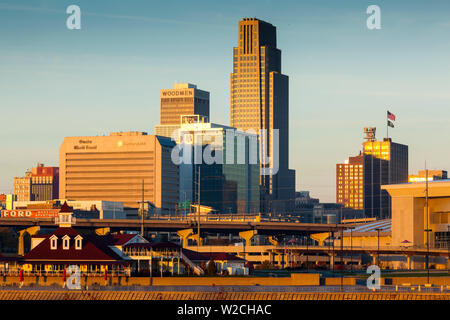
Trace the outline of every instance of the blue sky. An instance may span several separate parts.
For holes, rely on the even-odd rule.
[[[150,133],[159,121],[159,89],[172,87],[174,82],[190,82],[211,93],[211,121],[229,125],[229,75],[232,70],[232,49],[237,43],[237,22],[244,17],[257,17],[277,26],[278,46],[282,51],[282,70],[290,79],[290,166],[297,171],[297,190],[309,190],[323,201],[335,202],[335,164],[360,151],[364,126],[377,126],[379,139],[385,136],[385,113],[387,109],[397,115],[396,128],[389,131],[394,141],[410,145],[410,174],[423,168],[425,159],[432,169],[450,169],[449,127],[450,109],[450,1],[330,1],[130,1],[0,0],[0,139],[1,143],[0,172],[0,192],[11,193],[13,176],[22,176],[25,170],[39,163],[58,166],[58,150],[64,136],[102,135],[114,131],[146,131]],[[66,7],[72,4],[80,5],[82,17],[82,30],[66,29]],[[366,26],[366,7],[372,3],[381,7],[381,30],[368,30]]]

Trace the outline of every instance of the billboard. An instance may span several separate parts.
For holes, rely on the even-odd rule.
[[[25,209],[21,210],[2,210],[0,213],[0,217],[3,218],[50,218],[57,217],[60,210],[61,209],[40,209],[32,210],[28,209]]]

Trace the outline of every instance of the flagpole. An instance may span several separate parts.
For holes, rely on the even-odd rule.
[[[389,124],[388,126],[389,117],[388,119],[388,115],[386,112],[387,117],[386,122],[386,128],[387,132],[386,136],[387,140],[389,137],[388,132]],[[389,112],[388,110],[387,112]]]

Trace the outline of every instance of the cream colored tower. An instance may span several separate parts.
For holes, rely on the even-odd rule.
[[[61,199],[78,200],[103,200],[123,202],[124,206],[137,208],[142,198],[142,180],[144,180],[144,195],[145,201],[152,201],[156,207],[164,211],[174,209],[178,199],[178,168],[171,160],[171,151],[175,143],[168,138],[151,135],[141,132],[123,132],[119,133],[112,133],[108,136],[72,137],[66,137],[60,148],[60,195]]]
[[[233,71],[230,84],[231,91],[230,112],[231,126],[243,130],[254,129],[258,134],[260,129],[268,129],[267,142],[261,137],[262,153],[272,157],[273,129],[279,129],[279,169],[277,175],[267,176],[261,176],[262,199],[262,211],[290,211],[295,192],[295,171],[289,169],[289,78],[281,73],[281,51],[277,48],[276,39],[276,29],[273,25],[255,18],[245,18],[239,22],[239,45],[233,49]]]

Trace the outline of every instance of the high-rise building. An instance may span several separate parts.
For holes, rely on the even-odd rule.
[[[60,197],[69,200],[102,200],[123,202],[124,207],[139,208],[138,201],[151,201],[161,212],[173,211],[178,201],[179,183],[179,175],[178,168],[171,160],[171,151],[175,144],[171,139],[153,135],[148,135],[144,132],[122,132],[118,133],[112,133],[108,136],[66,137],[60,148]],[[144,191],[142,184],[144,180]]]
[[[443,180],[448,178],[448,174],[447,171],[443,170],[428,170],[428,172],[425,171],[427,170],[419,170],[418,174],[408,176],[408,180],[410,183],[415,182],[425,182],[426,180],[430,181]]]
[[[381,141],[377,141],[375,137],[376,128],[364,128],[366,142],[363,142],[363,151],[357,157],[351,157],[344,163],[336,164],[336,202],[357,210],[363,209],[365,217],[370,217],[387,218],[391,216],[391,201],[389,195],[386,191],[381,189],[381,185],[404,183],[408,183],[408,146],[401,144],[392,142],[391,138],[385,138]]]
[[[338,204],[342,204],[346,207],[361,210],[364,208],[363,195],[364,195],[363,188],[363,161],[364,163],[363,154],[354,157],[350,157],[344,163],[336,164],[336,201]]]
[[[180,124],[181,115],[199,115],[203,117],[208,121],[210,113],[210,93],[203,90],[197,89],[197,86],[189,83],[182,83],[180,84],[174,84],[174,89],[162,89],[160,92],[160,125],[155,127],[155,134],[168,137],[171,137],[173,131],[179,128]]]
[[[180,152],[179,153],[183,160],[180,164],[180,202],[188,201],[192,203],[198,203],[199,199],[198,189],[200,189],[200,204],[211,207],[218,212],[234,214],[253,213],[259,213],[260,200],[259,181],[259,169],[258,136],[240,131],[235,128],[202,121],[199,115],[183,116],[177,141]],[[198,188],[199,178],[199,168],[200,170],[200,188]]]
[[[231,96],[231,106],[230,110],[231,126],[243,130],[251,129],[259,133],[261,129],[267,130],[267,134],[260,137],[262,157],[271,157],[275,159],[273,151],[278,145],[279,155],[277,165],[272,162],[266,164],[261,160],[261,167],[278,167],[277,173],[270,175],[261,175],[260,181],[262,196],[262,211],[288,211],[295,200],[295,171],[289,169],[289,78],[281,73],[281,51],[277,48],[276,37],[276,27],[271,24],[255,18],[244,18],[238,24],[238,46],[233,48],[233,71],[230,78]],[[279,130],[278,144],[272,130]]]
[[[389,218],[391,215],[391,202],[389,194],[384,190],[381,189],[381,185],[408,183],[408,146],[393,142],[391,138],[385,138],[381,141],[377,141],[375,137],[375,132],[376,128],[364,128],[366,136],[363,144],[364,166],[364,211],[366,216],[370,217]]]
[[[41,201],[57,199],[59,195],[59,167],[46,167],[42,164],[38,163],[37,167],[33,168],[25,173],[25,177],[16,177],[13,179],[14,193],[17,197],[17,201]]]

